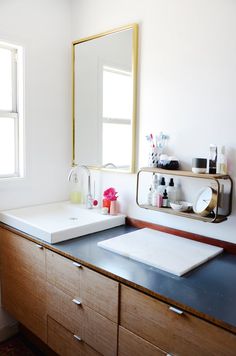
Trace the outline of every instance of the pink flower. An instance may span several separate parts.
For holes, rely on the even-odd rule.
[[[111,187],[104,191],[103,196],[104,194],[104,198],[110,201],[114,201],[117,200],[118,196],[116,195],[118,194],[115,190],[115,188]]]

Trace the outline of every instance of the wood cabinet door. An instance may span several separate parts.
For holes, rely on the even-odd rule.
[[[236,356],[236,335],[223,329],[194,316],[187,312],[177,310],[169,305],[133,289],[122,285],[121,292],[121,300],[120,323],[123,327],[131,331],[146,340],[169,353],[174,355],[187,356]]]
[[[102,315],[116,323],[118,323],[118,301],[119,283],[109,278],[89,269],[84,267],[81,272],[81,298],[84,304],[88,306]]]
[[[48,316],[48,334],[47,338],[49,347],[59,355],[64,356],[99,356],[100,354],[90,347],[77,335],[72,333],[65,328],[54,320]]]
[[[47,291],[47,296],[48,316],[53,319],[70,332],[78,336],[88,345],[103,355],[108,356],[115,356],[117,351],[117,331],[118,327],[117,324],[90,308],[79,298],[74,298],[69,294],[66,293],[48,282]]]
[[[77,263],[54,252],[47,250],[46,253],[47,277],[47,281],[67,294],[74,298],[81,300],[82,303],[114,322],[118,323],[118,282],[115,281]]]
[[[79,298],[81,294],[80,279],[81,281],[81,272],[82,266],[75,262],[56,253],[46,249],[46,264],[47,272],[46,270],[47,277],[47,281],[52,285],[58,288],[73,298]]]
[[[120,326],[119,331],[118,356],[164,356],[167,354],[166,353],[147,341]]]
[[[44,341],[46,341],[46,279],[45,252],[43,247],[7,230],[0,228],[1,254],[1,286],[2,304],[5,309],[20,322],[29,329],[36,335]]]

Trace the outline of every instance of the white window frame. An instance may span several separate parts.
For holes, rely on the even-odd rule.
[[[19,108],[20,104],[20,96],[22,89],[23,85],[19,83],[20,74],[19,67],[19,63],[18,61],[19,57],[20,47],[0,42],[0,48],[2,48],[10,50],[12,55],[11,57],[12,61],[12,111],[6,110],[0,110],[0,118],[7,118],[14,119],[15,146],[15,165],[13,174],[8,174],[0,175],[0,179],[5,178],[22,177],[23,173],[21,166],[20,157],[21,159],[20,138],[21,134],[20,133],[20,117],[20,112]]]
[[[121,124],[125,124],[130,125],[131,123],[131,118],[124,119],[118,118],[112,118],[106,117],[102,115],[102,123],[110,123]],[[132,77],[132,73],[128,72],[124,70],[109,66],[105,65],[103,65],[103,72],[105,71],[117,74],[120,74]]]
[[[101,143],[100,147],[102,147],[103,137],[103,124],[107,123],[108,124],[129,125],[133,124],[132,123],[132,118],[122,118],[118,117],[114,118],[106,117],[103,114],[103,107],[101,110],[101,127],[100,129]],[[117,64],[111,65],[107,65],[103,63],[101,66],[102,78],[102,89],[103,87],[103,72],[106,71],[111,72],[116,74],[120,74],[132,77],[132,73],[126,70],[120,68],[120,65],[115,65]],[[115,167],[121,169],[125,169],[129,168],[129,165],[123,165],[121,166],[117,166]],[[111,165],[114,163],[103,162],[102,157],[102,152],[101,154],[101,158],[102,164],[106,164]],[[103,92],[103,89],[100,91]]]

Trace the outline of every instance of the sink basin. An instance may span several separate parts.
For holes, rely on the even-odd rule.
[[[102,215],[99,209],[86,209],[83,205],[73,204],[66,202],[57,202],[59,203],[54,203],[35,206],[11,210],[1,211],[0,214],[0,221],[17,229],[40,239],[53,244],[62,241],[92,233],[104,230],[121,225],[125,224],[125,216],[120,214],[115,216],[107,215]]]

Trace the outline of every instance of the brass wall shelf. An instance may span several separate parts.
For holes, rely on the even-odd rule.
[[[206,222],[215,223],[219,223],[225,221],[231,213],[232,205],[232,199],[233,181],[229,175],[215,174],[196,174],[190,171],[176,170],[167,170],[159,168],[148,167],[144,167],[139,170],[137,176],[136,199],[137,205],[141,208],[157,211],[192,219]],[[145,172],[155,174],[176,176],[180,177],[200,179],[210,180],[214,181],[216,185],[217,201],[216,207],[213,213],[206,217],[200,215],[193,212],[179,212],[170,208],[163,207],[159,208],[151,205],[143,204],[139,204],[139,197],[140,175]],[[219,209],[220,195],[220,182],[221,180],[229,182],[229,197],[227,206],[227,210],[226,214],[222,215],[218,213]]]

